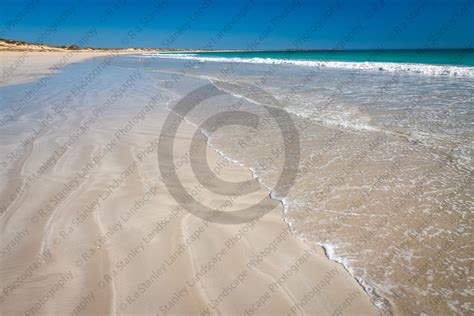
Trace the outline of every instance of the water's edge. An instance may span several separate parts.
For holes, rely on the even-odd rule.
[[[272,200],[276,201],[282,205],[282,218],[293,237],[298,239],[307,244],[311,244],[314,243],[295,233],[291,223],[288,219],[286,215],[289,209],[289,204],[285,201],[286,197],[278,197],[273,190],[273,189],[266,185],[257,173],[255,169],[246,165],[240,161],[235,159],[217,147],[212,142],[211,135],[207,132],[186,118],[182,119],[189,124],[198,129],[207,141],[207,146],[213,150],[224,159],[234,164],[242,167],[248,169],[251,174],[253,179],[269,192],[269,196]],[[380,313],[386,315],[393,315],[392,307],[388,299],[381,296],[363,280],[355,276],[351,272],[350,267],[346,266],[341,259],[331,254],[330,248],[326,245],[319,243],[315,243],[315,245],[321,248],[327,259],[341,266],[357,283],[367,295],[375,309]],[[235,94],[218,87],[212,82],[211,78],[205,78],[197,76],[185,75],[190,77],[205,79],[217,89],[227,94],[240,98],[244,98],[253,103],[259,103],[245,96]],[[176,115],[180,116],[179,114],[168,107],[168,111],[173,111]],[[272,107],[272,105],[266,104],[266,106]]]

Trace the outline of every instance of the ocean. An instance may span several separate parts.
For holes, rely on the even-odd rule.
[[[209,143],[223,155],[250,169],[263,185],[270,189],[272,197],[281,201],[286,206],[282,216],[293,234],[309,243],[323,246],[328,258],[342,264],[368,293],[374,305],[384,314],[469,314],[474,312],[471,271],[474,249],[472,238],[473,229],[474,191],[472,187],[474,126],[474,50],[429,50],[423,51],[393,50],[388,51],[189,52],[168,54],[154,53],[133,56],[129,63],[139,62],[160,76],[164,87],[168,85],[175,95],[184,95],[173,82],[191,80],[197,85],[211,84],[225,93],[214,100],[208,100],[190,113],[187,119],[198,127],[210,117],[224,110],[255,113],[261,119],[258,128],[225,126],[209,134]],[[281,129],[268,114],[265,106],[283,108],[290,116],[299,133],[299,160],[296,181],[277,187],[284,167],[284,157],[295,153],[286,153]]]
[[[249,52],[245,51],[239,52],[234,51],[228,52],[200,52],[170,53],[173,57],[195,59],[203,61],[228,62],[269,63],[282,63],[306,66],[328,67],[354,69],[373,70],[414,72],[426,74],[442,74],[462,76],[474,76],[474,49],[434,49],[432,50],[327,50],[305,51],[255,51]],[[162,52],[162,56],[167,54]]]

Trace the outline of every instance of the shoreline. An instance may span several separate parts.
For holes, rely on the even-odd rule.
[[[242,170],[242,174],[249,174],[251,178],[257,182],[264,191],[263,195],[268,195],[272,201],[277,202],[277,206],[269,213],[257,219],[258,222],[264,222],[266,216],[275,217],[285,228],[282,230],[287,232],[294,240],[302,243],[302,245],[307,245],[312,249],[314,249],[309,242],[296,235],[292,230],[284,215],[285,209],[287,206],[282,199],[273,196],[273,191],[266,187],[257,173],[251,168],[233,158],[215,146],[211,144],[211,137],[201,131],[201,132],[206,139],[207,146],[212,152],[209,156],[217,156],[209,160],[210,165],[218,165],[218,160],[225,160]],[[329,269],[326,273],[330,276],[335,270],[338,275],[346,275],[350,280],[355,282],[360,289],[366,296],[367,300],[370,297],[363,285],[352,275],[347,267],[341,263],[327,255],[325,247],[318,244],[314,245],[318,250],[315,250],[315,254],[323,255],[321,259],[315,259],[329,262]],[[357,309],[352,311],[352,313],[358,314],[360,313],[366,315],[371,314],[370,309],[362,311],[356,312]],[[372,312],[378,313],[379,309],[371,302],[368,304],[373,308]],[[191,122],[185,119],[185,122],[196,128],[197,126]],[[227,176],[222,174],[221,174],[218,176]],[[240,208],[238,204],[236,209]],[[356,296],[360,296],[359,292]],[[350,305],[346,308],[350,309]],[[309,313],[316,311],[313,310]]]
[[[325,257],[330,261],[337,265],[341,266],[347,274],[349,274],[371,300],[374,307],[378,312],[392,314],[393,312],[393,308],[392,304],[389,300],[378,293],[372,288],[362,279],[357,278],[351,271],[350,267],[344,263],[342,258],[329,254],[333,251],[329,249],[331,246],[319,243],[315,243],[316,246],[322,249]],[[242,162],[238,161],[211,144],[211,137],[202,131],[201,131],[207,139],[208,146],[224,159],[228,160],[233,163],[246,169],[251,173],[253,178],[268,192],[269,198],[278,202],[281,208],[281,214],[283,223],[286,225],[289,232],[293,237],[307,244],[311,244],[313,243],[309,240],[297,235],[292,228],[292,224],[286,215],[290,205],[285,202],[286,197],[280,198],[276,197],[272,194],[273,190],[265,185],[263,181],[256,171],[252,168],[247,166]],[[218,89],[226,93],[232,93],[218,87],[213,84],[213,80],[205,79],[211,84],[212,84]],[[233,94],[234,96],[246,99],[253,103],[257,101],[250,100],[244,96]],[[189,123],[194,126],[194,124],[186,120]]]
[[[261,187],[268,192],[268,196],[273,200],[278,202],[282,220],[292,237],[306,244],[312,244],[312,242],[298,235],[293,231],[291,223],[286,216],[286,213],[290,205],[284,202],[285,198],[279,198],[274,195],[272,189],[266,186],[258,174],[257,171],[252,168],[247,166],[242,162],[235,159],[214,145],[211,144],[211,135],[208,135],[207,131],[200,129],[201,134],[206,138],[207,146],[223,159],[228,161],[247,170]],[[360,287],[371,300],[372,305],[378,312],[392,314],[393,310],[393,307],[389,300],[375,292],[364,280],[358,278],[351,273],[351,268],[345,264],[339,257],[330,254],[331,251],[326,244],[315,243],[315,246],[321,249],[326,259],[336,265],[341,267]],[[225,93],[230,94],[232,93],[214,85],[212,79],[206,78],[207,81],[219,90],[223,91]],[[237,98],[243,98],[253,103],[257,101],[251,100],[244,96],[231,94]],[[184,119],[187,123],[197,128],[195,124],[188,120]],[[371,289],[374,294],[369,294]],[[372,301],[372,299],[376,299],[376,301]],[[190,76],[196,78],[203,78]]]

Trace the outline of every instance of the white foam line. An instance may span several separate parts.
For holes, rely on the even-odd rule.
[[[474,78],[474,67],[464,66],[444,65],[440,65],[409,63],[381,62],[357,62],[335,61],[309,60],[276,59],[272,58],[251,58],[229,57],[206,57],[193,54],[186,54],[180,53],[174,54],[152,53],[138,55],[143,58],[158,58],[181,59],[186,59],[195,60],[203,62],[224,62],[243,63],[266,64],[285,64],[323,68],[323,67],[345,69],[350,69],[376,71],[403,72],[420,74],[432,76],[443,75],[457,77],[461,77]]]

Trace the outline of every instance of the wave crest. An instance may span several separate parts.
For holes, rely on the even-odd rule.
[[[300,66],[324,68],[322,67],[345,69],[351,69],[373,71],[379,71],[400,72],[413,73],[431,76],[446,76],[474,78],[474,67],[467,67],[447,65],[418,64],[414,63],[373,62],[357,62],[335,61],[307,60],[278,59],[270,58],[262,58],[258,57],[252,58],[226,57],[206,57],[191,53],[149,53],[141,55],[139,57],[160,58],[183,59],[195,60],[203,62],[223,62],[244,63],[267,64],[287,64]]]

